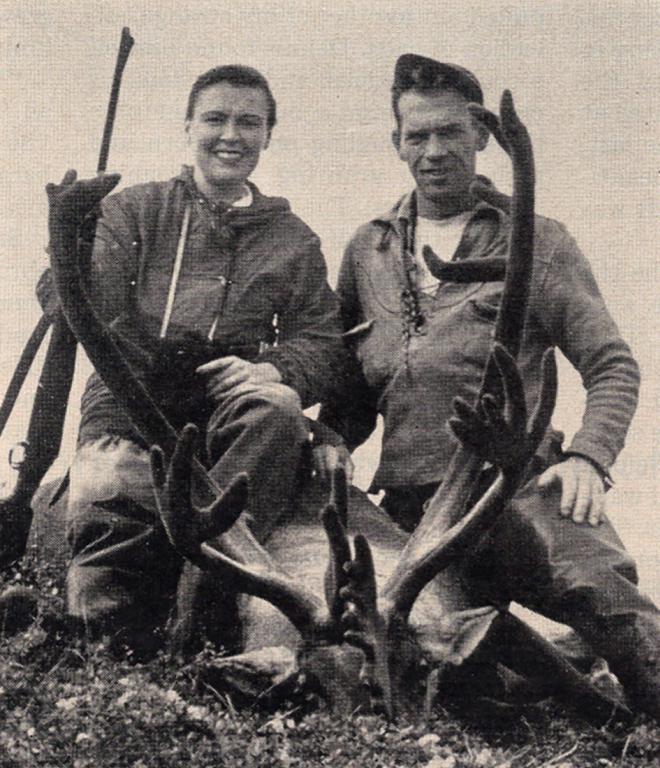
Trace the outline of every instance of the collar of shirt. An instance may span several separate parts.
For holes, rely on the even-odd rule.
[[[190,195],[194,198],[204,201],[210,210],[215,211],[226,211],[235,208],[247,208],[253,205],[256,187],[254,189],[249,183],[245,183],[241,192],[241,196],[230,205],[223,203],[215,203],[204,196],[198,188],[194,178],[194,171],[193,166],[183,165],[179,177],[183,182],[187,188]]]
[[[237,200],[232,203],[230,207],[237,208],[246,208],[252,205],[254,198],[253,192],[250,187],[246,184],[241,195]]]

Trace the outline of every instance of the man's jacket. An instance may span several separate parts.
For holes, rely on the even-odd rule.
[[[193,404],[203,397],[203,380],[193,372],[197,365],[217,357],[233,354],[252,360],[267,361],[279,368],[283,381],[297,391],[305,408],[323,398],[342,348],[338,303],[329,286],[318,237],[291,210],[286,199],[264,196],[251,184],[252,204],[247,207],[216,208],[199,193],[187,167],[182,174],[168,181],[135,185],[105,199],[96,232],[89,280],[91,297],[100,315],[114,328],[132,365],[163,403]],[[80,440],[84,442],[106,433],[133,435],[128,422],[97,375],[92,375],[83,396]],[[185,239],[182,264],[175,286],[171,284],[177,250]],[[165,338],[160,338],[168,297],[171,292],[174,298]],[[190,219],[184,227],[185,211]],[[191,416],[181,412],[182,421]]]
[[[455,395],[475,401],[493,334],[495,318],[503,286],[502,282],[463,285],[442,283],[434,296],[418,293],[424,322],[417,332],[402,310],[402,292],[406,286],[401,244],[410,215],[410,195],[402,199],[391,211],[361,227],[348,245],[341,268],[338,287],[346,335],[359,364],[323,408],[320,419],[343,437],[351,450],[364,441],[373,430],[379,412],[385,419],[380,465],[373,482],[373,489],[427,484],[441,480],[457,442],[447,425]],[[534,265],[528,316],[519,361],[529,408],[536,402],[540,388],[541,358],[546,347],[557,346],[580,373],[588,396],[583,421],[566,452],[585,456],[606,474],[619,452],[636,406],[640,371],[605,306],[587,261],[562,223],[536,216]],[[454,256],[455,260],[507,255],[510,217],[483,202],[476,205]]]

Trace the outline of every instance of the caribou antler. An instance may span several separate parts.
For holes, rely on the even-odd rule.
[[[162,518],[173,544],[185,556],[206,567],[212,567],[230,575],[243,591],[268,600],[284,613],[305,638],[316,632],[332,634],[334,624],[321,600],[283,573],[256,540],[239,515],[245,500],[245,479],[239,478],[223,493],[193,452],[195,430],[188,428],[180,438],[122,354],[111,331],[97,316],[83,287],[78,264],[77,232],[85,216],[119,181],[118,175],[101,177],[86,181],[75,181],[75,172],[69,172],[62,185],[48,185],[50,207],[51,260],[55,282],[64,312],[71,328],[109,389],[147,442],[158,447],[152,453],[152,472]],[[197,489],[212,502],[204,509],[195,508],[190,501],[191,469],[197,483]],[[334,504],[345,520],[346,499],[335,493]],[[224,532],[218,543],[224,554],[207,542],[208,536],[216,536]],[[166,471],[166,457],[172,457]]]
[[[526,467],[548,428],[556,400],[557,374],[553,351],[547,350],[542,360],[542,385],[540,397],[528,427],[523,385],[515,362],[522,340],[533,262],[534,218],[534,172],[531,140],[516,114],[511,93],[505,90],[501,100],[501,119],[481,107],[470,108],[474,115],[482,120],[511,158],[513,165],[513,196],[512,200],[476,182],[471,188],[474,194],[512,214],[511,233],[503,296],[496,323],[493,348],[488,358],[476,404],[471,406],[459,399],[454,404],[456,414],[449,425],[460,440],[440,489],[433,495],[422,519],[406,545],[395,570],[381,594],[381,608],[378,612],[375,599],[366,601],[363,594],[370,594],[370,577],[357,556],[349,568],[352,580],[343,592],[351,608],[345,613],[350,626],[345,639],[369,650],[365,666],[373,672],[381,689],[389,683],[389,672],[368,661],[376,657],[378,643],[385,648],[392,629],[403,617],[407,618],[418,595],[430,580],[451,564],[491,526],[517,489]],[[496,626],[515,627],[519,637],[543,657],[542,663],[560,680],[563,687],[591,705],[612,711],[612,704],[527,628],[504,611]],[[495,278],[501,267],[494,259],[473,268],[444,264],[427,252],[425,257],[430,269],[435,268],[442,279],[464,281],[471,275],[480,282]],[[492,631],[498,611],[487,608],[465,613],[475,622],[466,647],[472,647]],[[468,500],[472,497],[485,460],[498,468],[496,480],[466,514]],[[369,628],[378,626],[377,617],[386,625],[376,633]]]
[[[455,403],[456,417],[450,423],[460,441],[441,486],[430,502],[422,520],[404,548],[396,568],[381,593],[381,609],[377,607],[368,563],[370,559],[367,542],[355,543],[360,552],[349,567],[351,582],[341,593],[348,602],[346,640],[363,648],[368,672],[376,676],[376,685],[385,691],[389,684],[389,671],[375,661],[386,651],[389,634],[398,621],[406,620],[419,593],[430,580],[450,564],[494,522],[516,490],[525,468],[549,422],[556,396],[556,370],[552,353],[546,353],[543,365],[543,386],[539,404],[529,427],[522,383],[515,362],[521,342],[532,270],[534,219],[534,177],[532,149],[528,134],[517,116],[510,93],[505,90],[501,102],[501,121],[489,112],[481,117],[512,157],[514,182],[511,237],[503,296],[496,323],[493,350],[488,359],[477,401],[472,407],[460,400]],[[470,276],[481,281],[503,275],[501,261],[488,260],[473,267],[445,265],[427,251],[425,256],[430,269],[435,268],[441,279],[457,278],[465,282]],[[466,515],[466,509],[486,460],[494,464],[498,471],[496,480]],[[493,621],[489,614],[483,621]]]
[[[100,176],[90,180],[76,180],[75,171],[69,171],[61,185],[48,184],[50,247],[51,264],[56,287],[66,318],[72,331],[85,350],[92,364],[147,444],[161,446],[167,458],[173,455],[178,439],[177,433],[122,354],[110,329],[98,318],[83,286],[78,259],[78,231],[85,217],[119,181],[119,175]],[[230,555],[234,552],[242,552],[247,559],[260,557],[263,550],[243,521],[239,519],[222,538],[221,543]],[[198,458],[192,457],[191,466],[197,482],[197,490],[211,501],[223,493]]]
[[[409,540],[400,557],[395,570],[381,592],[379,610],[372,556],[368,543],[361,535],[355,538],[355,556],[346,567],[350,582],[340,590],[340,597],[347,603],[342,619],[345,641],[361,649],[365,656],[362,675],[369,690],[374,707],[380,707],[390,717],[392,713],[391,680],[389,666],[389,650],[393,634],[405,623],[420,592],[436,575],[457,559],[489,528],[518,487],[521,476],[546,429],[554,406],[557,382],[554,355],[549,349],[543,359],[543,383],[539,402],[528,425],[522,382],[513,357],[499,344],[494,344],[493,356],[502,382],[503,400],[501,404],[490,394],[483,395],[481,407],[472,407],[460,399],[455,400],[456,416],[450,420],[450,425],[461,441],[482,459],[492,462],[499,470],[497,479],[467,514],[446,531],[437,528],[435,518],[427,513]],[[498,614],[496,609],[484,607],[464,613],[455,623],[461,636],[453,643],[461,659],[469,654],[489,632]]]
[[[553,358],[544,357],[542,394],[530,428],[526,427],[527,415],[523,387],[515,363],[522,337],[533,264],[534,204],[534,173],[532,148],[528,133],[516,114],[511,93],[505,90],[501,100],[501,120],[484,110],[484,120],[511,156],[513,165],[513,192],[511,233],[505,283],[495,328],[493,350],[487,361],[480,392],[473,408],[460,401],[455,404],[458,417],[450,422],[461,442],[455,451],[442,484],[431,500],[423,518],[404,550],[396,570],[390,578],[383,594],[389,597],[395,611],[409,612],[417,596],[426,583],[493,522],[515,490],[526,465],[549,423],[556,396],[556,372]],[[466,509],[486,459],[500,469],[496,481],[466,516]]]
[[[447,530],[440,529],[432,509],[426,513],[405,547],[395,570],[385,586],[382,596],[390,601],[392,612],[407,616],[419,593],[432,578],[454,561],[490,527],[517,489],[529,459],[533,456],[548,425],[555,401],[557,387],[556,368],[552,351],[547,350],[543,362],[543,382],[539,403],[528,427],[522,382],[513,358],[501,345],[495,345],[492,356],[502,383],[504,402],[501,407],[491,395],[484,394],[474,409],[460,400],[455,401],[456,416],[450,420],[450,425],[466,448],[473,451],[480,461],[488,460],[499,469],[496,479],[468,513]]]

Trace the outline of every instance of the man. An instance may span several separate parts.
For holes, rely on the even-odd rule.
[[[321,399],[342,346],[337,302],[329,287],[318,238],[291,210],[285,199],[264,196],[248,179],[270,141],[276,118],[276,104],[265,77],[245,66],[221,66],[199,76],[190,93],[184,128],[194,163],[174,179],[133,186],[103,200],[91,258],[89,290],[100,315],[117,331],[126,355],[172,422],[179,428],[192,420],[204,430],[210,475],[223,488],[239,471],[248,473],[250,511],[257,537],[266,536],[294,495],[309,430],[301,410]],[[146,447],[96,372],[90,379],[83,397],[78,451],[71,470],[67,530],[73,553],[67,580],[68,612],[94,633],[110,633],[117,641],[147,653],[153,645],[153,630],[164,623],[182,564],[167,542],[155,508]]]
[[[341,268],[338,287],[346,333],[360,367],[359,376],[347,384],[351,396],[338,394],[324,406],[320,419],[342,436],[346,446],[318,447],[316,459],[322,474],[339,460],[351,469],[349,453],[370,435],[379,412],[385,420],[381,456],[371,491],[384,491],[383,508],[406,529],[412,531],[422,515],[423,506],[441,482],[456,443],[447,425],[455,395],[474,403],[492,336],[502,282],[460,285],[438,282],[421,254],[427,244],[442,260],[505,256],[510,225],[509,215],[475,198],[469,189],[476,176],[476,154],[485,148],[489,134],[467,104],[484,104],[481,87],[474,75],[462,68],[408,53],[397,61],[391,99],[397,125],[391,138],[400,159],[407,164],[416,185],[391,211],[360,228],[348,245]],[[639,370],[603,302],[588,264],[563,224],[537,216],[533,275],[528,318],[519,360],[529,406],[536,402],[540,386],[541,357],[547,346],[558,346],[581,374],[588,395],[582,426],[564,451],[561,434],[550,429],[532,467],[533,472],[506,513],[462,570],[473,599],[498,603],[515,600],[552,618],[571,625],[610,663],[636,704],[658,715],[658,657],[659,624],[657,609],[637,591],[635,566],[604,516],[604,492],[610,481],[609,470],[621,448],[637,402]]]

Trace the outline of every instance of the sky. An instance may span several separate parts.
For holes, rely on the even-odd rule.
[[[501,0],[390,1],[246,0],[239,2],[117,0],[92,3],[75,0],[0,0],[0,52],[3,76],[0,151],[4,173],[0,193],[3,209],[0,225],[0,390],[3,394],[22,347],[39,315],[32,288],[46,263],[46,205],[43,187],[74,166],[82,176],[94,174],[120,30],[128,25],[136,42],[125,72],[108,169],[122,173],[122,185],[171,177],[187,159],[182,122],[189,88],[198,74],[220,63],[245,63],[260,69],[269,80],[278,103],[278,121],[272,142],[253,178],[265,193],[285,196],[322,239],[331,281],[335,280],[343,248],[356,227],[390,207],[411,186],[406,169],[392,150],[389,88],[395,59],[404,52],[414,52],[466,66],[480,78],[488,106],[496,108],[501,90],[509,87],[534,142],[537,171],[537,212],[564,221],[587,255],[612,313],[640,363],[643,377],[641,403],[626,446],[613,472],[617,486],[608,494],[608,509],[623,540],[639,561],[644,588],[660,598],[657,555],[660,520],[657,479],[660,372],[658,301],[658,132],[660,3],[628,0],[521,2]],[[564,361],[555,424],[570,435],[579,427],[584,399],[579,377]],[[36,379],[32,375],[0,442],[0,480],[11,475],[4,458],[11,444],[24,436]],[[82,360],[73,391],[62,457],[52,472],[62,472],[73,453],[79,396],[90,367]],[[493,142],[480,158],[479,170],[508,192],[511,168]],[[377,438],[357,452],[358,483],[365,487],[378,459]]]

